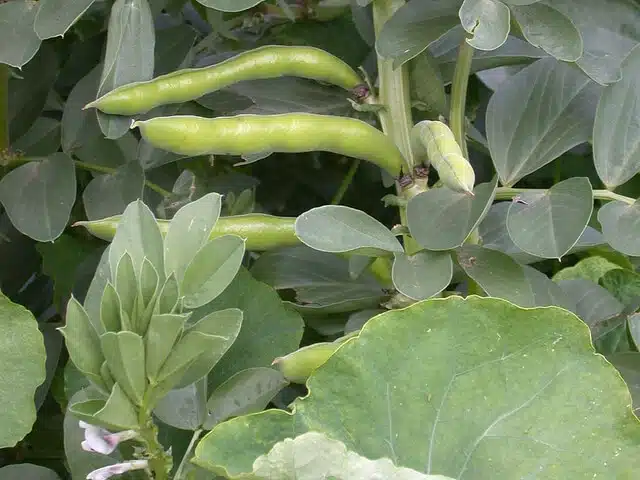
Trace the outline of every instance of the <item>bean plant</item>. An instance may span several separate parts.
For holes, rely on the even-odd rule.
[[[640,464],[640,214],[640,4],[628,0],[0,0],[0,302],[2,378],[0,423],[1,479],[351,479],[448,480],[639,478]]]

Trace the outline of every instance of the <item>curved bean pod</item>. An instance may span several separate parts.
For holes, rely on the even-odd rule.
[[[191,156],[210,154],[248,155],[264,153],[283,152],[294,153],[316,151],[327,151],[372,162],[386,170],[395,178],[400,172],[404,158],[390,138],[374,127],[358,119],[305,113],[288,113],[273,115],[254,115],[248,114],[229,117],[205,118],[193,116],[177,116],[157,117],[149,120],[133,122],[131,128],[139,128],[143,138],[155,147],[175,153]]]
[[[187,102],[241,81],[291,76],[305,78],[336,85],[350,91],[364,83],[361,77],[348,65],[340,59],[321,49],[310,47],[268,45],[244,52],[212,66],[179,70],[148,81],[131,83],[117,88],[88,104],[84,108],[95,108],[107,114],[130,116],[147,112],[160,105]]]
[[[299,245],[301,241],[296,237],[294,226],[296,217],[279,217],[263,214],[247,214],[219,218],[210,234],[210,239],[230,234],[239,236],[246,240],[246,250],[263,251],[289,246]],[[94,221],[81,221],[74,223],[74,226],[81,226],[85,228],[93,235],[106,241],[112,241],[122,216],[118,215]],[[163,236],[167,233],[170,221],[159,219],[157,223]]]
[[[463,155],[460,147],[456,141],[454,135],[447,125],[442,122],[425,120],[420,122],[414,126],[411,132],[411,140],[412,148],[419,159],[426,156],[431,164],[437,171],[441,181],[447,187],[457,192],[472,194],[475,181],[475,173],[470,163]]]

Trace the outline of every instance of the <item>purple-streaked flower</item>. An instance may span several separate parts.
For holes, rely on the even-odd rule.
[[[132,461],[110,465],[97,469],[89,473],[86,478],[88,480],[106,480],[113,476],[122,474],[132,470],[148,469],[148,460],[134,460]]]
[[[85,430],[85,440],[81,442],[82,449],[86,451],[99,453],[107,455],[113,452],[119,443],[137,437],[137,432],[133,430],[128,430],[116,433],[112,433],[97,426],[91,425],[80,420],[79,426]]]

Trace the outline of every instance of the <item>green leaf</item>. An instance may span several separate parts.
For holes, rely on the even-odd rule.
[[[0,475],[3,480],[22,480],[26,479],[33,480],[60,480],[60,478],[56,472],[47,468],[29,463],[24,463],[20,464],[8,465],[7,466],[0,468]]]
[[[393,60],[393,67],[396,68],[418,55],[452,28],[459,24],[458,11],[458,6],[447,0],[433,0],[429,2],[411,1],[400,7],[383,26],[376,40],[376,51],[380,56]]]
[[[593,329],[597,327],[604,321],[616,316],[622,312],[623,306],[615,297],[602,287],[588,280],[582,279],[574,279],[572,280],[561,280],[557,282],[558,284],[577,305],[577,315],[581,318]],[[594,330],[594,336],[599,335]]]
[[[599,280],[599,284],[608,291],[626,307],[630,307],[633,311],[637,311],[640,306],[640,274],[624,269],[617,268],[607,271]]]
[[[575,62],[583,56],[583,41],[579,30],[568,17],[551,6],[544,3],[532,3],[511,7],[511,12],[519,25],[525,39],[534,46],[539,47],[556,59],[568,62]]]
[[[96,0],[40,0],[34,26],[33,27],[38,37],[43,40],[59,36],[62,37],[70,28],[91,6]]]
[[[425,50],[411,61],[409,67],[410,71],[411,99],[419,101],[417,108],[428,110],[444,115],[448,110],[448,102],[445,90],[445,85],[438,65],[438,61],[429,50]]]
[[[0,375],[0,396],[3,400],[3,408],[0,417],[0,448],[13,447],[30,432],[36,419],[36,411],[33,399],[37,388],[45,379],[45,348],[42,334],[39,332],[37,322],[33,315],[21,305],[12,302],[0,292],[0,321],[2,325],[2,338],[0,342],[0,359],[3,365]]]
[[[46,117],[39,117],[29,130],[12,144],[12,150],[24,152],[27,155],[33,157],[44,157],[49,156],[57,152],[61,145],[61,123],[57,120]]]
[[[88,220],[98,220],[122,213],[130,203],[143,197],[145,175],[139,163],[132,161],[118,167],[114,173],[96,176],[86,187],[82,195],[83,203]]]
[[[120,316],[121,320],[121,330],[137,331],[137,312],[135,311],[138,288],[134,269],[131,258],[128,252],[123,255],[118,263],[114,283],[115,289],[119,296],[121,308]]]
[[[638,29],[627,27],[631,25],[636,25],[640,17],[640,12],[635,4],[626,0],[554,0],[551,4],[555,8],[570,18],[579,29],[584,43],[584,52],[581,58],[577,60],[576,65],[595,81],[603,85],[617,82],[621,77],[620,64],[630,51],[640,40]]]
[[[640,350],[640,313],[637,313],[630,316],[628,321],[629,325],[629,330],[633,341],[635,345],[636,349]]]
[[[206,385],[202,382],[197,382],[178,389],[174,389],[169,392],[159,401],[154,410],[154,415],[163,422],[176,428],[195,431],[201,427],[207,415],[206,406]]]
[[[599,209],[598,214],[598,220],[602,227],[602,232],[606,241],[616,250],[625,254],[632,256],[640,256],[640,244],[637,239],[640,238],[640,200],[636,200],[636,202],[630,205],[619,201],[613,201],[608,203]]]
[[[423,300],[431,297],[439,293],[450,284],[453,273],[453,263],[449,252],[435,252],[423,250],[414,255],[396,254],[393,265],[392,274],[394,285],[400,293],[414,300]]]
[[[156,303],[156,313],[162,314],[169,313],[174,313],[179,297],[179,286],[174,274],[170,274],[167,278],[158,295]]]
[[[143,262],[139,278],[139,292],[142,303],[145,307],[149,306],[155,298],[156,292],[158,291],[159,283],[158,273],[156,271],[154,266],[145,258]],[[142,329],[146,332],[146,324]]]
[[[77,368],[83,373],[88,376],[90,380],[101,388],[102,384],[100,373],[100,369],[104,358],[101,351],[99,337],[94,327],[82,305],[72,296],[67,304],[66,317],[66,325],[59,330],[63,335],[65,339],[65,343],[71,359]]]
[[[102,297],[107,284],[111,281],[112,274],[110,270],[109,255],[110,245],[108,245],[102,253],[84,300],[84,307],[91,321],[98,320],[98,325],[94,325],[94,328],[101,330],[99,321]]]
[[[104,455],[94,452],[88,452],[81,448],[81,443],[85,438],[85,430],[79,426],[78,418],[67,409],[64,416],[63,428],[64,432],[64,446],[65,460],[72,479],[85,479],[88,474],[92,471],[105,466],[121,462],[123,459],[118,449],[108,455]],[[80,390],[69,398],[69,404],[74,405],[89,400],[86,390]]]
[[[478,227],[483,246],[506,253],[520,263],[525,264],[533,263],[539,261],[539,257],[524,252],[515,245],[508,232],[506,224],[508,212],[511,205],[510,202],[500,202],[492,205],[488,213]],[[600,245],[605,242],[600,232],[589,226],[588,225],[575,246],[571,249],[571,253],[580,252],[592,248],[596,245]]]
[[[553,277],[554,281],[577,279],[578,278],[589,280],[594,283],[598,283],[599,279],[607,272],[610,270],[620,268],[617,264],[611,262],[604,257],[596,256],[592,256],[581,260],[571,267],[567,267],[557,272]]]
[[[279,391],[288,384],[280,372],[272,368],[259,367],[242,370],[217,387],[206,402],[209,415],[204,425],[205,429],[210,430],[217,424],[233,417],[255,413],[263,410]]]
[[[0,36],[3,40],[0,46],[0,62],[18,68],[20,68],[29,62],[39,49],[41,41],[33,30],[33,26],[39,3],[31,0],[14,2],[3,2],[0,6],[0,17],[3,21],[0,24]]]
[[[340,253],[347,252],[370,256],[388,255],[390,253],[401,253],[403,249],[396,237],[389,229],[377,220],[362,211],[339,205],[328,205],[314,208],[297,217],[295,224],[296,236],[306,245],[321,252]]]
[[[345,301],[370,301],[374,304],[378,304],[385,294],[379,281],[368,271],[362,272],[356,280],[350,275],[349,266],[349,260],[337,255],[314,250],[304,245],[280,249],[262,254],[252,265],[251,273],[258,280],[266,283],[278,290],[285,289],[295,289],[297,303],[305,304],[327,305]]]
[[[556,184],[548,190],[539,193],[527,192],[520,195],[510,206],[507,218],[507,229],[515,245],[524,251],[541,258],[554,258],[559,259],[570,251],[582,235],[590,219],[593,208],[593,199],[591,186],[587,177],[573,177]]]
[[[201,4],[209,8],[220,11],[225,12],[240,12],[251,8],[263,2],[265,0],[196,0]]]
[[[116,0],[111,9],[109,20],[108,34],[103,67],[98,87],[97,98],[118,87],[132,82],[149,80],[153,77],[154,67],[155,32],[152,13],[147,0]],[[131,120],[125,117],[107,115],[97,112],[98,120],[101,129],[107,138],[114,139],[121,137],[128,132]]]
[[[220,215],[222,200],[222,196],[216,193],[210,193],[197,200],[188,204],[180,209],[171,220],[164,242],[165,273],[167,277],[173,272],[179,283],[183,279],[184,271],[197,253],[208,241],[210,234]]]
[[[157,314],[152,316],[145,337],[146,369],[147,376],[150,381],[156,383],[157,376],[162,366],[170,354],[176,342],[182,333],[185,323],[190,316],[190,314]]]
[[[625,352],[623,353],[618,353],[607,356],[607,360],[613,364],[620,373],[628,386],[632,397],[633,409],[637,416],[640,412],[640,353],[636,352]]]
[[[407,206],[407,221],[412,236],[423,248],[436,251],[447,250],[460,246],[486,215],[494,199],[497,182],[497,176],[492,182],[479,184],[474,189],[474,197],[463,193],[455,192],[447,188],[441,188],[429,190],[418,195],[411,199]]]
[[[253,465],[253,473],[252,478],[269,480],[273,478],[303,480],[322,480],[329,478],[336,480],[368,480],[372,478],[382,478],[392,480],[454,480],[449,477],[438,475],[426,475],[404,467],[396,467],[389,458],[371,460],[348,450],[344,443],[331,439],[322,433],[314,432],[308,432],[294,438],[287,438],[276,444],[268,453],[257,458]]]
[[[510,29],[510,13],[509,9],[505,4],[498,0],[464,0],[459,12],[459,15],[463,28],[472,36],[466,40],[468,44],[477,49],[482,50],[494,50],[501,46],[507,39]]]
[[[75,166],[72,159],[64,153],[55,153],[49,157],[27,163],[11,171],[0,180],[0,200],[5,208],[12,223],[20,232],[38,241],[52,241],[59,237],[67,225],[70,213],[76,198],[76,185]]]
[[[224,291],[233,280],[241,266],[245,251],[245,242],[241,237],[234,235],[224,235],[207,242],[195,255],[185,270],[181,286],[181,292],[184,297],[184,306],[191,309],[200,307],[212,301]]]
[[[145,370],[145,346],[142,337],[133,332],[127,331],[115,332],[107,332],[101,336],[101,344],[103,353],[111,374],[115,380],[135,405],[141,406],[147,386]]]
[[[598,104],[593,131],[593,152],[596,169],[598,175],[608,189],[613,189],[629,180],[640,171],[640,135],[633,121],[640,115],[640,82],[638,78],[640,74],[640,48],[634,48],[621,65],[623,77],[619,82],[604,88]]]
[[[94,250],[93,246],[84,240],[67,234],[62,234],[55,242],[39,243],[35,246],[42,258],[42,272],[54,280],[54,301],[60,312],[64,311],[64,305],[69,297],[74,286],[76,269],[81,265]]]
[[[541,478],[632,478],[639,467],[640,424],[630,409],[629,392],[616,370],[594,351],[587,326],[570,312],[555,307],[530,309],[519,308],[503,300],[472,296],[466,299],[455,297],[422,301],[404,309],[387,312],[370,320],[357,337],[341,347],[308,381],[309,395],[294,402],[292,413],[273,410],[220,423],[196,446],[195,463],[227,478],[252,471],[255,458],[266,453],[279,441],[312,430],[326,435],[368,459],[389,457],[397,464],[429,474],[438,473],[462,479],[525,478],[533,473]],[[367,401],[362,403],[362,392],[367,392]]]
[[[228,308],[237,308],[243,312],[242,327],[236,340],[209,375],[209,385],[215,388],[238,372],[248,368],[269,366],[274,358],[285,354],[298,348],[302,337],[303,321],[298,313],[285,307],[277,293],[269,286],[253,279],[245,269],[241,269],[229,287],[215,300],[194,312],[193,320],[202,318],[212,312]]]
[[[109,261],[111,271],[115,273],[118,262],[126,251],[131,257],[134,272],[140,272],[144,257],[149,260],[161,276],[160,282],[164,283],[163,239],[156,220],[151,211],[142,201],[138,200],[129,204],[125,210],[118,225],[116,232],[109,249]],[[122,297],[122,292],[118,292]]]
[[[122,308],[119,296],[112,284],[108,283],[103,293],[100,308],[100,320],[105,332],[117,332],[122,329],[121,318],[121,312]]]
[[[192,364],[177,385],[180,388],[196,381],[207,375],[220,359],[228,350],[235,341],[239,333],[242,324],[243,316],[243,311],[236,308],[230,308],[223,310],[215,311],[202,318],[188,328],[186,334],[194,332],[198,332],[215,337],[218,340]]]
[[[138,428],[138,419],[136,410],[128,397],[117,382],[106,402],[104,400],[92,399],[75,403],[69,405],[68,411],[74,415],[79,419],[91,424],[97,425],[109,430],[116,431]]]
[[[566,64],[551,58],[546,58],[537,61],[501,83],[489,102],[486,115],[487,137],[492,159],[502,184],[511,186],[527,175],[536,171],[578,144],[585,142],[590,138],[595,114],[593,107],[600,90],[579,71]]]

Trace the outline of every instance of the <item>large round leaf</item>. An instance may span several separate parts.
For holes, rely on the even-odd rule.
[[[346,342],[308,381],[309,395],[295,402],[293,413],[273,410],[220,423],[197,445],[195,462],[216,472],[234,475],[252,471],[253,461],[282,439],[313,430],[345,443],[346,447],[370,459],[388,457],[397,465],[432,474],[440,474],[463,480],[534,478],[549,479],[634,478],[640,468],[640,424],[632,412],[630,393],[616,370],[601,356],[594,352],[587,326],[570,312],[556,308],[521,309],[504,300],[471,296],[429,300],[372,318],[357,337]]]
[[[583,233],[591,216],[593,206],[591,186],[587,178],[579,177],[574,177],[554,185],[551,189],[541,192],[524,193],[510,206],[507,219],[507,227],[509,234],[515,245],[524,251],[533,255],[544,258],[561,258],[574,246]]]
[[[493,162],[502,183],[508,187],[552,161],[573,147],[588,140],[591,134],[595,112],[594,107],[599,89],[583,74],[569,65],[551,58],[544,58],[525,68],[502,83],[490,100],[486,113],[487,138]]]
[[[30,312],[20,305],[14,303],[0,293],[0,325],[2,325],[2,334],[0,338],[0,364],[4,365],[0,372],[0,397],[3,405],[0,414],[0,448],[13,446],[25,436],[31,429],[36,418],[36,411],[34,401],[34,394],[37,387],[45,380],[45,349],[42,335],[39,331],[36,320]]]

